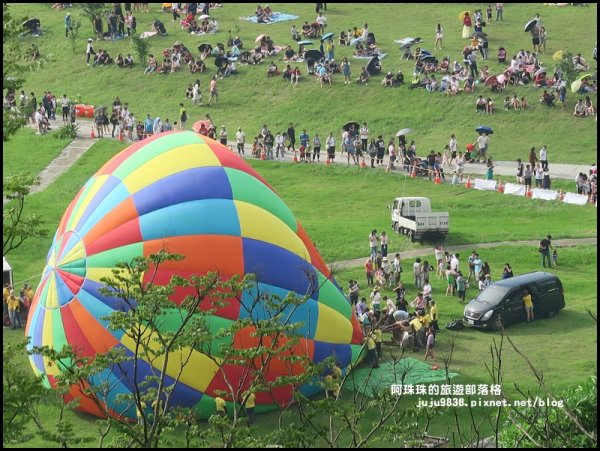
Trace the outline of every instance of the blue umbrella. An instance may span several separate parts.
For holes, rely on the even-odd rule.
[[[328,32],[321,37],[321,41],[325,41],[325,40],[329,39],[335,35],[335,33],[333,32]]]
[[[364,40],[362,36],[358,36],[360,37],[355,38],[350,41],[350,46],[353,46],[360,42],[362,42]]]
[[[488,135],[493,134],[493,131],[491,127],[481,125],[483,126],[477,126],[479,127],[475,128],[475,131],[488,134]]]
[[[299,43],[297,44],[302,45],[313,45],[313,42],[309,40],[302,40],[297,42]]]

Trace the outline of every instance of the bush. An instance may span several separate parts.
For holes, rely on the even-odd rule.
[[[65,138],[75,139],[77,136],[77,134],[79,127],[77,124],[69,123],[65,125],[58,129],[54,136],[59,139],[67,139]]]
[[[596,378],[592,377],[586,382],[559,395],[555,398],[564,402],[564,410],[554,407],[530,407],[521,413],[518,420],[513,422],[509,421],[505,428],[500,432],[499,445],[504,448],[509,447],[530,448],[540,446],[546,448],[597,448],[597,401]],[[522,433],[527,430],[527,434]]]

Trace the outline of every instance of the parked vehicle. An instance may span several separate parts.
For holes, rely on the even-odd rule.
[[[490,285],[465,307],[463,321],[466,326],[495,330],[499,330],[511,324],[526,321],[526,313],[523,300],[526,290],[531,294],[533,303],[534,317],[538,318],[552,316],[565,307],[564,291],[561,281],[556,275],[545,272],[535,272],[501,280]]]
[[[422,239],[425,235],[432,234],[438,234],[445,238],[449,232],[449,212],[432,212],[430,199],[423,197],[400,197],[395,199],[393,205],[389,207],[391,211],[392,230],[408,235],[411,242]]]

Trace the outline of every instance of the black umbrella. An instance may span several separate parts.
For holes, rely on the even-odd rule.
[[[208,47],[209,51],[213,48],[211,44],[205,43],[198,45],[198,50],[203,54]]]
[[[39,28],[40,24],[40,20],[36,18],[31,18],[33,19],[27,19],[29,20],[23,22],[22,26],[28,29],[33,32],[34,31]]]
[[[216,67],[221,68],[227,66],[228,62],[228,59],[225,57],[217,57],[215,60],[215,66],[218,66]]]
[[[487,37],[487,33],[483,32],[474,32],[472,36],[476,38],[482,38]]]
[[[419,60],[424,62],[429,61],[435,61],[436,59],[437,58],[433,55],[429,54],[422,54],[419,58]]]
[[[367,70],[371,75],[375,75],[381,72],[381,68],[380,61],[378,56],[373,56],[375,57],[372,57],[367,66]]]
[[[312,58],[312,59],[316,61],[320,60],[323,56],[323,53],[319,52],[321,51],[316,50],[312,49],[314,50],[309,50],[305,52],[304,57],[306,59]]]
[[[475,128],[475,132],[476,131],[480,133],[485,133],[488,135],[493,134],[493,130],[488,126],[482,125]]]
[[[537,25],[537,19],[533,19],[526,23],[526,24],[523,31],[528,32]]]
[[[353,128],[356,130],[358,130],[360,126],[359,122],[351,121],[343,125],[343,129],[346,131],[348,131],[352,129]]]

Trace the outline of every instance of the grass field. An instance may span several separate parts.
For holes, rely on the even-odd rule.
[[[475,96],[470,94],[448,98],[440,94],[429,94],[424,90],[409,90],[406,86],[392,89],[380,87],[378,76],[367,86],[343,85],[341,75],[336,75],[333,88],[321,89],[316,79],[305,78],[297,85],[284,84],[279,77],[266,79],[266,64],[258,66],[239,66],[239,74],[219,82],[220,96],[218,105],[194,108],[184,100],[185,87],[199,77],[206,101],[209,81],[216,70],[211,59],[207,63],[208,71],[198,76],[185,71],[163,76],[156,74],[145,76],[139,64],[132,70],[119,69],[115,66],[93,68],[85,65],[86,37],[93,36],[91,25],[76,6],[71,14],[82,21],[80,42],[75,55],[64,35],[64,11],[51,10],[49,5],[15,4],[12,11],[15,16],[41,17],[45,35],[40,38],[23,38],[25,47],[34,42],[49,61],[42,70],[28,74],[25,90],[39,93],[49,90],[60,96],[65,92],[71,99],[94,105],[111,104],[116,95],[129,104],[136,117],[143,118],[147,113],[174,120],[180,102],[186,103],[191,123],[209,112],[216,124],[226,124],[232,139],[234,130],[241,126],[249,138],[254,136],[266,122],[273,132],[287,128],[288,122],[294,122],[298,133],[305,127],[311,135],[317,132],[322,136],[333,130],[337,137],[342,124],[349,120],[368,121],[372,135],[382,134],[388,140],[399,128],[409,127],[417,131],[410,138],[416,140],[418,152],[425,155],[431,149],[442,150],[452,132],[456,134],[461,148],[476,137],[474,127],[484,122],[496,131],[490,142],[490,152],[496,160],[526,159],[529,148],[548,144],[549,161],[590,164],[595,157],[596,125],[592,118],[582,119],[574,118],[571,113],[578,97],[569,92],[565,109],[543,107],[537,100],[541,94],[536,88],[527,86],[507,89],[504,94],[492,96],[499,108],[496,115],[481,117],[474,112]],[[400,60],[401,54],[393,40],[408,36],[419,36],[424,39],[423,48],[433,50],[434,27],[441,22],[445,32],[443,51],[434,52],[438,57],[449,56],[451,60],[458,59],[466,41],[462,40],[458,12],[474,7],[467,4],[431,4],[424,10],[423,4],[331,4],[326,14],[329,31],[339,32],[368,22],[370,30],[375,33],[377,44],[388,56],[382,60],[383,71],[396,72],[400,67],[409,80],[413,63]],[[549,35],[547,53],[540,58],[550,70],[555,67],[550,55],[560,49],[581,52],[589,62],[596,33],[596,22],[588,19],[596,16],[597,4],[584,7],[553,8],[534,4],[512,4],[506,8],[503,22],[489,24],[485,30],[489,34],[490,58],[486,63],[494,74],[504,68],[495,58],[498,47],[505,47],[510,57],[522,48],[531,50],[530,34],[522,32],[524,23],[539,11]],[[199,43],[226,42],[228,29],[238,33],[249,49],[258,33],[269,33],[277,45],[292,44],[289,29],[294,22],[298,29],[304,20],[314,21],[314,4],[271,4],[273,10],[300,15],[297,21],[268,25],[255,25],[236,18],[252,14],[253,6],[248,4],[228,4],[211,12],[219,22],[219,32],[203,37],[191,36],[172,20],[171,15],[156,12],[157,4],[152,4],[154,11],[136,14],[139,32],[150,30],[150,22],[159,17],[166,25],[170,36],[151,39],[151,52],[158,56],[178,39],[196,55]],[[529,100],[530,108],[523,112],[506,112],[501,109],[503,97],[515,93]],[[95,48],[106,48],[112,56],[132,51],[128,39],[95,42]],[[353,48],[336,46],[336,61],[345,56],[351,59],[353,78],[357,76],[363,61],[351,58]],[[475,93],[490,94],[487,88],[479,86]],[[282,55],[273,57],[279,67],[283,66]],[[569,26],[576,23],[591,24],[584,27]],[[596,93],[591,98],[596,105]]]
[[[26,171],[29,171],[34,174],[38,173],[50,163],[63,149],[71,141],[67,139],[57,139],[52,133],[40,136],[36,135],[36,131],[32,129],[20,129],[10,143],[3,148],[3,177],[10,176]]]

